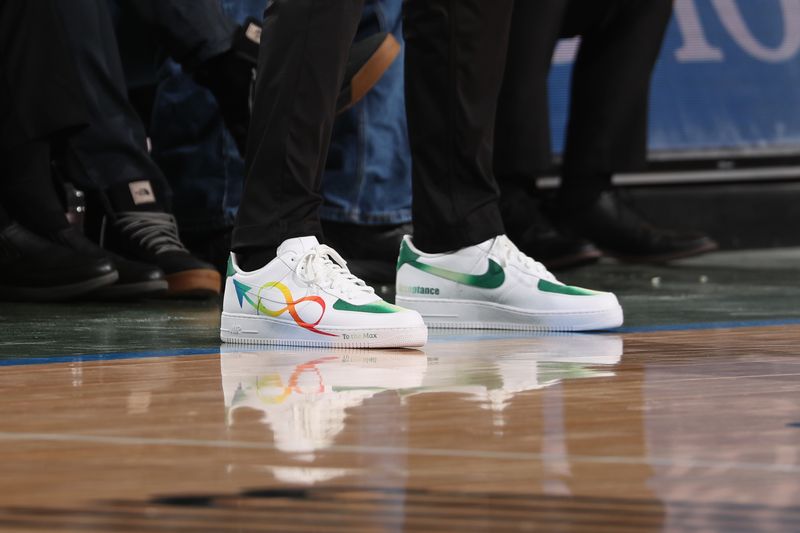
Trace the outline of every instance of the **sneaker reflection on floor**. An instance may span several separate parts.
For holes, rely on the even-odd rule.
[[[480,342],[465,344],[458,354],[434,355],[412,350],[343,350],[327,351],[321,350],[293,351],[222,346],[221,373],[229,429],[236,427],[239,412],[251,411],[242,420],[253,423],[252,411],[259,413],[259,422],[269,427],[276,449],[309,466],[275,466],[270,468],[275,476],[285,482],[311,484],[348,474],[348,469],[312,467],[317,453],[333,445],[345,428],[348,412],[381,393],[391,390],[397,394],[392,401],[406,402],[410,397],[436,393],[454,393],[460,395],[462,401],[477,402],[482,408],[493,411],[494,426],[503,426],[503,411],[517,394],[551,386],[566,380],[613,376],[612,367],[620,361],[624,348],[620,337],[602,335],[543,335],[530,338],[523,352],[516,348],[489,358]],[[381,422],[370,439],[370,445],[377,445],[387,426],[386,413],[393,410],[383,408]],[[401,443],[389,442],[394,447]]]

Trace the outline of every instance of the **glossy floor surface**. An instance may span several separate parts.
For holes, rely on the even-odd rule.
[[[765,256],[719,254],[669,269],[632,268],[609,264],[569,274],[575,281],[619,291],[628,316],[628,329],[601,335],[513,335],[439,331],[423,350],[260,350],[221,346],[214,340],[219,311],[211,303],[79,304],[56,306],[4,305],[0,317],[0,531],[332,531],[800,531],[800,292],[792,252],[785,250],[758,268]]]

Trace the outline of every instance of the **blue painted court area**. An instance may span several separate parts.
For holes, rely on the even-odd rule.
[[[570,284],[612,291],[618,294],[625,311],[625,326],[611,333],[633,334],[674,331],[799,325],[800,321],[800,286],[796,283],[800,266],[800,249],[745,252],[722,252],[668,266],[634,266],[609,262],[559,274],[559,278]],[[218,339],[219,309],[216,301],[146,301],[142,302],[75,302],[45,305],[10,303],[0,304],[0,366],[23,365],[211,354],[219,353],[220,343]],[[506,337],[523,337],[531,333],[462,331],[452,332],[433,332],[430,342],[437,343],[455,340],[491,340]],[[384,287],[384,292],[391,292],[391,287]]]

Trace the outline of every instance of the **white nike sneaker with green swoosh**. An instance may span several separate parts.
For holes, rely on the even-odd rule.
[[[229,259],[220,330],[222,342],[245,344],[266,344],[317,347],[377,348],[417,347],[427,342],[427,329],[419,313],[386,303],[367,285],[348,271],[345,261],[330,247],[319,244],[314,236],[287,239],[277,250],[277,257],[262,268],[251,272],[241,271],[233,253]]]
[[[397,267],[396,300],[398,305],[418,311],[429,327],[441,328],[505,329],[549,331],[586,331],[607,329],[620,326],[623,322],[623,313],[615,294],[567,286],[557,280],[544,266],[523,254],[504,234],[485,242],[450,253],[428,254],[415,248],[410,237],[406,236],[401,246]]]

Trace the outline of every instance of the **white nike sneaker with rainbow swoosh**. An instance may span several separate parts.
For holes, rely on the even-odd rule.
[[[387,348],[423,346],[427,340],[427,328],[418,313],[387,303],[375,294],[374,290],[348,271],[342,258],[330,247],[319,244],[315,236],[287,239],[277,250],[277,257],[263,268],[252,272],[244,272],[238,267],[234,253],[229,259],[220,330],[222,341],[231,343],[287,345],[317,347]]]
[[[558,281],[544,266],[523,254],[504,234],[479,244],[449,253],[427,254],[415,248],[410,237],[406,236],[401,246],[397,267],[397,304],[420,312],[427,325],[434,328],[458,328],[557,331],[586,331],[613,328],[623,324],[623,313],[615,294],[567,286]]]

